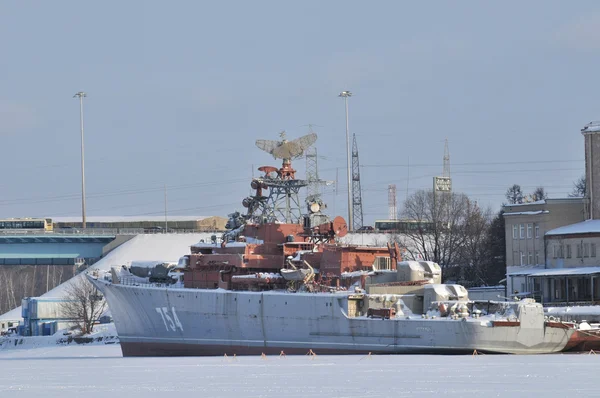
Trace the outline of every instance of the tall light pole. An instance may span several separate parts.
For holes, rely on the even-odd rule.
[[[348,230],[352,232],[353,226],[353,217],[352,194],[352,182],[351,159],[349,132],[348,107],[348,98],[352,96],[352,93],[348,91],[343,91],[338,96],[344,98],[345,104],[346,128],[346,141],[347,163],[347,179],[348,185],[347,189],[348,197]]]
[[[83,98],[87,96],[85,92],[78,92],[72,97],[74,98],[78,97],[80,101],[80,118],[81,140],[81,167],[82,189],[82,228],[85,229],[86,227],[86,211],[85,178],[84,155],[84,133],[83,110]]]

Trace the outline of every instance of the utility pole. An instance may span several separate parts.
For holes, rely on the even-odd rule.
[[[346,144],[347,166],[347,175],[348,213],[348,219],[347,223],[349,232],[353,230],[353,215],[352,192],[352,179],[351,160],[351,156],[349,134],[348,104],[348,98],[352,96],[352,93],[348,91],[343,91],[338,96],[344,98],[345,104],[346,128]]]
[[[80,118],[81,140],[81,166],[82,188],[82,229],[86,229],[86,206],[85,183],[84,148],[84,132],[83,109],[83,98],[88,95],[84,92],[77,92],[72,98],[78,97],[80,101]]]
[[[164,188],[164,202],[165,210],[164,208],[165,214],[165,233],[167,233],[168,229],[167,209],[167,187],[165,183]]]

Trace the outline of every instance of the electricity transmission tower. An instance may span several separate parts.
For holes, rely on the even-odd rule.
[[[352,163],[352,190],[353,198],[352,202],[353,214],[353,221],[352,230],[356,231],[363,226],[363,219],[362,198],[360,180],[360,170],[358,149],[355,134],[353,134]]]

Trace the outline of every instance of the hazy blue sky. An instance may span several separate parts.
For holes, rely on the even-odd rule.
[[[120,215],[163,214],[163,185],[167,184],[170,213],[180,215],[223,215],[240,208],[241,199],[248,194],[252,166],[278,163],[254,146],[255,139],[276,139],[283,128],[291,138],[307,133],[309,122],[318,126],[321,176],[333,180],[339,167],[339,189],[345,191],[345,129],[343,100],[336,97],[341,90],[350,90],[350,130],[358,136],[365,221],[387,217],[387,185],[397,183],[399,201],[414,190],[431,187],[431,176],[441,173],[445,137],[449,140],[454,188],[498,210],[508,186],[519,182],[527,192],[542,184],[553,197],[562,197],[571,191],[573,181],[583,174],[583,139],[578,130],[586,123],[600,117],[600,1],[409,2],[395,1],[171,1],[22,1],[0,3],[0,136],[3,148],[0,217],[80,215],[80,172],[79,105],[73,94],[81,89],[89,94],[85,104],[88,215]],[[324,196],[336,213],[345,214],[345,193]],[[304,175],[304,160],[298,160],[295,167]]]

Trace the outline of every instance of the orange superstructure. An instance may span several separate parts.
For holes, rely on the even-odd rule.
[[[340,216],[331,220],[321,211],[326,207],[319,198],[309,196],[306,201],[306,215],[302,211],[298,197],[299,189],[307,186],[307,181],[296,179],[296,172],[291,165],[291,159],[301,155],[305,147],[316,140],[316,135],[312,134],[293,141],[287,141],[282,132],[282,141],[257,140],[258,147],[283,160],[281,168],[262,166],[257,169],[264,175],[252,179],[251,184],[254,194],[243,199],[242,203],[248,214],[232,213],[227,224],[228,230],[219,242],[215,235],[210,243],[199,243],[192,247],[184,277],[185,288],[221,288],[239,290],[284,287],[295,280],[324,288],[328,286],[340,286],[340,279],[347,274],[366,272],[376,269],[395,270],[397,262],[401,260],[398,247],[373,247],[341,244],[337,241],[348,233],[347,222]],[[346,278],[346,283],[352,282],[352,278]]]

